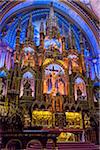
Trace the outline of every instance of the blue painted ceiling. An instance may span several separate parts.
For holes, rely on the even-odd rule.
[[[2,32],[0,32],[0,38],[9,45],[10,48],[15,49],[16,33],[16,29],[18,24],[18,20],[21,16],[22,21],[21,22],[21,34],[20,38],[21,44],[25,39],[25,35],[28,21],[30,14],[32,14],[32,18],[34,29],[34,40],[37,46],[39,45],[39,33],[40,21],[43,17],[44,21],[45,24],[46,20],[46,16],[48,15],[51,1],[53,1],[54,8],[55,12],[56,17],[57,16],[60,34],[62,35],[62,27],[64,24],[64,31],[65,37],[67,37],[69,25],[69,23],[73,23],[73,31],[75,35],[76,43],[77,50],[80,51],[79,36],[79,29],[81,29],[82,30],[84,34],[85,44],[85,50],[86,62],[88,65],[88,60],[91,66],[91,75],[94,80],[96,73],[98,77],[99,75],[99,70],[97,64],[99,59],[98,57],[100,52],[99,50],[98,43],[92,31],[86,22],[82,19],[80,15],[75,12],[68,6],[58,0],[29,0],[19,4],[10,10],[4,17],[0,23]],[[97,58],[95,63],[94,61],[93,63],[94,58],[93,57]],[[67,40],[66,42],[66,50],[67,48]],[[3,61],[3,55],[1,61],[2,59]],[[4,53],[2,54],[5,55]]]

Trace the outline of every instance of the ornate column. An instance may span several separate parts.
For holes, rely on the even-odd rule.
[[[73,79],[73,75],[71,75],[73,74],[69,75],[69,99],[70,103],[74,103],[74,86]]]
[[[37,66],[36,79],[36,99],[39,100],[42,98],[42,72],[41,67]]]
[[[85,131],[83,129],[82,136],[82,142],[85,142]]]
[[[89,106],[89,108],[93,110],[94,108],[94,104],[93,91],[93,87],[92,82],[90,77],[89,76],[87,83],[86,90],[87,88],[87,98]]]

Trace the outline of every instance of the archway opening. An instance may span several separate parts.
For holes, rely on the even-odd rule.
[[[20,140],[16,139],[13,139],[9,141],[8,142],[6,146],[6,149],[9,150],[13,150],[22,149],[22,144]]]
[[[29,141],[26,147],[26,149],[34,150],[38,149],[41,150],[42,148],[41,142],[38,140],[33,140]]]
[[[84,101],[82,100],[87,100],[86,87],[86,85],[83,79],[79,77],[78,77],[75,79],[74,90],[75,101],[79,100]]]
[[[23,76],[22,80],[21,81],[20,93],[20,97],[24,96],[22,95],[28,96],[30,96],[34,97],[35,93],[35,82],[34,75],[30,72],[28,71],[24,73]]]

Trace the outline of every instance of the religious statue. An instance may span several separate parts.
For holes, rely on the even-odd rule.
[[[62,81],[58,81],[58,93],[59,91],[60,95],[64,95],[66,93],[64,92],[65,88],[64,83]]]
[[[23,94],[26,96],[30,96],[34,97],[34,79],[30,79],[26,80],[28,79],[23,79],[21,82],[20,93],[20,97],[24,95]]]
[[[90,118],[87,113],[85,113],[84,118],[85,129],[86,128],[90,128]]]
[[[26,128],[30,126],[31,122],[30,116],[29,115],[27,111],[26,111],[24,115],[24,127]]]
[[[0,95],[2,95],[3,89],[2,77],[1,79],[0,77]]]
[[[57,90],[57,88],[55,87],[57,76],[55,72],[53,72],[51,73],[52,77],[51,80],[52,78],[51,82],[52,80],[52,88],[51,92],[53,96],[56,96]]]
[[[78,86],[77,93],[78,98],[79,97],[82,96],[82,92]]]

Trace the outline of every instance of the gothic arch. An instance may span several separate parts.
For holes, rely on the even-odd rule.
[[[22,77],[24,73],[28,72],[32,73],[35,78],[36,72],[36,70],[31,67],[26,67],[21,69],[22,70],[21,75],[22,73]]]
[[[40,101],[39,108],[41,108],[42,104],[45,108],[46,106],[46,105],[45,101],[42,101],[41,103]]]
[[[46,106],[46,108],[49,109],[47,110],[52,109],[52,107],[51,103]]]
[[[6,145],[6,149],[10,150],[9,149],[10,143],[12,147],[13,142],[15,146],[17,145],[15,144],[19,144],[18,147],[15,147],[17,149],[22,149],[22,142],[18,139],[11,139],[11,141],[10,139]]]
[[[45,72],[46,67],[47,67],[52,64],[59,65],[64,71],[65,73],[67,71],[64,65],[63,65],[59,62],[55,60],[50,59],[52,60],[51,61],[45,65],[43,65],[43,69]],[[62,60],[62,62],[63,62],[63,61]]]
[[[76,111],[79,112],[82,110],[80,106],[76,106]]]
[[[35,108],[39,109],[39,103],[40,102],[37,101],[33,102],[33,103],[31,107],[31,112],[35,109],[37,109]]]
[[[87,84],[86,80],[84,81],[83,75],[81,79],[81,76],[77,75],[74,79],[73,81],[74,85],[74,93],[75,101],[77,101],[77,99],[83,100],[87,100],[87,85],[86,82]]]
[[[32,139],[34,140],[31,140],[27,143],[26,148],[27,150],[29,148],[29,144],[33,143],[34,144],[38,144],[38,148],[39,147],[39,145],[42,150],[42,145],[40,141],[38,140]],[[32,146],[32,148],[33,148],[33,147]],[[35,146],[35,148],[36,148],[36,147]]]
[[[58,64],[59,63],[55,63],[51,62],[53,63],[47,63],[49,64],[45,66],[43,71],[45,72],[43,72],[44,78],[43,89],[43,93],[49,93],[47,94],[53,93],[54,96],[56,94],[59,93],[62,95],[68,95],[68,81],[67,83],[68,79],[68,76],[66,75],[65,68]]]
[[[31,70],[31,71],[26,68],[23,72],[21,80],[20,89],[20,97],[22,97],[24,93],[25,95],[26,94],[28,97],[30,93],[33,98],[35,95],[35,74],[33,70]],[[24,77],[25,75],[26,73],[26,77]],[[29,85],[29,89],[28,87]],[[26,90],[25,88],[26,86]],[[24,92],[25,89],[25,93]]]
[[[74,105],[72,105],[70,109],[71,111],[75,111],[76,109]]]
[[[66,111],[70,111],[70,109],[68,105],[68,102],[67,104],[65,103],[63,108],[64,108],[65,113]]]
[[[86,84],[87,84],[87,80],[86,79],[82,74],[78,73],[73,79],[72,82],[76,82],[74,81],[78,78],[81,78],[85,83]]]
[[[41,104],[40,106],[40,110],[44,110],[45,108],[45,104]]]

